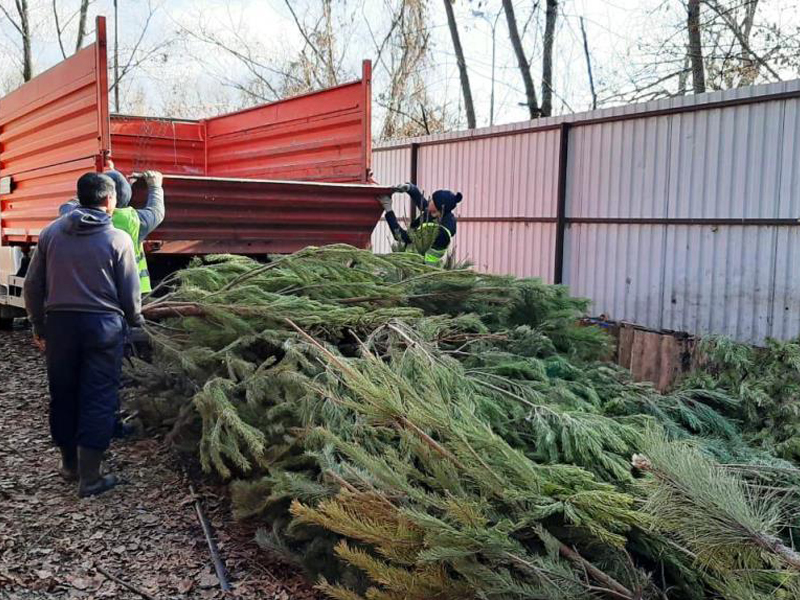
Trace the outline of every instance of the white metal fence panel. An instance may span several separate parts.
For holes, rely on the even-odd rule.
[[[418,149],[418,184],[429,194],[438,189],[448,189],[462,192],[464,200],[458,209],[459,220],[502,220],[532,217],[555,217],[557,193],[558,153],[559,130],[549,130],[541,132],[524,133],[423,146]]]
[[[563,238],[562,279],[576,294],[593,299],[593,313],[654,328],[729,335],[740,340],[760,343],[767,337],[790,338],[800,334],[800,216],[800,80],[614,108],[493,128],[407,140],[417,145],[417,180],[429,192],[442,187],[462,191],[466,199],[460,208],[456,253],[459,258],[469,258],[480,270],[521,275],[539,275],[550,281],[557,277],[556,243]],[[567,128],[566,162],[560,166],[560,134]]]
[[[669,132],[671,116],[664,116],[573,127],[569,134],[566,186],[567,217],[665,217],[666,213],[669,176],[670,137]]]
[[[664,290],[662,306],[663,318],[660,328],[704,334],[712,333],[730,336],[741,340],[759,342],[772,334],[772,307],[773,269],[777,228],[765,226],[698,226],[676,225],[667,227],[666,250],[663,270]]]
[[[457,259],[471,262],[479,269],[491,272],[540,277],[549,282],[553,282],[554,243],[558,177],[558,156],[559,130],[553,129],[533,132],[509,132],[501,136],[492,135],[478,139],[443,142],[420,147],[418,151],[418,183],[428,195],[439,188],[462,192],[464,199],[458,208],[458,228],[454,246]]]
[[[472,222],[458,223],[458,233],[454,241],[454,250],[456,260],[470,262],[478,271],[501,274],[513,274],[526,277],[537,277],[550,284],[554,281],[553,264],[553,250],[555,243],[555,227],[553,223],[530,222]]]
[[[800,332],[800,275],[800,228],[780,228],[777,233],[777,240],[774,271],[775,275],[771,301],[772,337],[783,339],[797,337]]]
[[[374,180],[383,185],[393,185],[406,182],[410,177],[410,171],[411,151],[409,146],[400,146],[400,147],[373,152],[372,166]],[[371,239],[371,245],[374,252],[382,254],[391,252],[391,247],[394,240],[384,219],[381,219],[373,232]],[[407,219],[410,215],[408,198],[404,195],[396,194],[393,197],[393,208],[399,219]]]
[[[661,328],[664,283],[662,276],[664,264],[666,225],[637,225],[576,223],[568,226],[565,247],[564,281],[570,286],[572,294],[592,299],[592,314],[615,318],[625,315],[623,319],[652,328]]]
[[[670,140],[671,154],[669,163],[670,185],[668,217],[680,218],[779,218],[777,198],[782,167],[780,158],[782,147],[785,102],[778,101],[678,114],[671,117],[672,123]]]

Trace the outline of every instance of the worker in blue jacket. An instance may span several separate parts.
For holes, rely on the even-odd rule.
[[[394,187],[394,192],[403,192],[409,195],[420,213],[411,223],[409,228],[412,232],[434,227],[438,232],[429,248],[424,250],[425,263],[440,266],[456,234],[457,218],[453,212],[456,207],[463,197],[461,193],[454,193],[449,190],[438,190],[433,193],[430,199],[426,199],[424,195],[416,185],[407,183]],[[395,240],[401,244],[403,250],[408,250],[412,243],[409,233],[401,227],[393,210],[391,196],[383,196],[379,200],[385,211],[385,218]]]
[[[161,173],[156,171],[145,171],[141,175],[148,185],[148,193],[146,205],[142,208],[137,209],[130,206],[132,195],[132,186],[123,174],[114,169],[103,173],[114,182],[117,195],[117,205],[112,216],[112,224],[115,228],[126,232],[133,241],[140,280],[140,288],[142,295],[152,291],[150,276],[145,256],[143,243],[147,236],[163,222],[165,215],[164,191],[162,187],[163,177]],[[132,435],[136,430],[133,425],[125,422],[117,415],[113,432],[114,437],[120,438]],[[64,216],[80,206],[77,198],[63,204],[59,209],[59,216]]]

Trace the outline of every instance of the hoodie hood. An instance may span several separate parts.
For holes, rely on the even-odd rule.
[[[101,210],[82,207],[78,207],[70,212],[62,218],[64,222],[63,228],[65,232],[71,235],[92,235],[101,232],[111,226],[111,217],[105,212]]]
[[[130,184],[123,174],[115,170],[102,173],[112,179],[116,187],[117,203],[117,208],[125,208],[129,206],[132,196],[132,189]]]
[[[438,211],[445,215],[453,211],[457,205],[463,198],[462,193],[454,193],[449,190],[436,190],[432,196],[432,200]]]

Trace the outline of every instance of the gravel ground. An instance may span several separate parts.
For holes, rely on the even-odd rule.
[[[30,344],[30,332],[20,330],[0,333],[0,598],[27,600],[44,598],[129,599],[216,598],[225,597],[284,600],[310,600],[318,597],[300,575],[261,552],[253,541],[253,526],[232,522],[223,487],[196,485],[234,589],[228,594],[221,593],[183,470],[163,440],[152,438],[113,443],[107,462],[127,483],[97,498],[78,499],[75,484],[67,484],[58,476],[59,454],[50,443],[47,426],[47,392],[44,359]],[[139,592],[129,591],[120,581],[133,585]]]

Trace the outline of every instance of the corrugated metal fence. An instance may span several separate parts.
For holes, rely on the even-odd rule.
[[[793,271],[800,263],[800,80],[679,98],[453,134],[444,134],[384,144],[374,148],[375,178],[384,185],[411,180],[429,192],[443,187],[463,192],[455,249],[458,258],[471,260],[480,271],[531,276],[569,285],[574,294],[593,298],[593,313],[657,329],[724,334],[743,341],[762,342],[766,337],[789,338],[800,334],[800,279]],[[390,236],[383,222],[372,235],[375,251],[388,251]],[[410,211],[396,196],[402,217]]]

